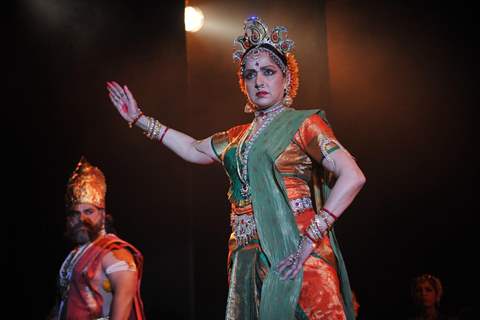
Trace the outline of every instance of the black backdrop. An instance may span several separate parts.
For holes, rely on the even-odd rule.
[[[198,90],[188,85],[205,79],[215,84],[208,72],[197,74],[196,66],[187,64],[192,53],[183,30],[183,3],[172,1],[162,4],[146,1],[101,2],[91,1],[18,1],[11,5],[5,41],[14,45],[6,51],[8,99],[4,103],[8,123],[13,124],[18,148],[12,149],[16,155],[14,179],[8,178],[8,201],[16,203],[8,213],[8,259],[4,265],[14,269],[14,298],[23,304],[22,318],[42,319],[52,304],[56,273],[69,247],[63,236],[63,197],[66,180],[82,154],[105,172],[108,184],[107,207],[115,218],[119,234],[137,246],[146,257],[142,289],[147,315],[150,319],[223,318],[227,290],[225,263],[228,232],[228,205],[225,198],[226,182],[222,168],[196,166],[181,162],[170,152],[149,142],[136,129],[129,129],[115,112],[106,97],[105,80],[119,80],[133,90],[145,112],[178,129],[200,137],[248,119],[241,111],[243,98],[238,92],[225,103],[234,107],[219,108],[206,99],[188,96]],[[328,79],[322,79],[329,90],[321,99],[338,136],[357,158],[367,177],[367,185],[336,228],[360,303],[362,319],[402,318],[410,310],[409,281],[415,275],[426,272],[438,275],[445,285],[444,309],[454,313],[473,304],[474,288],[471,283],[478,268],[472,261],[475,211],[473,204],[473,181],[476,169],[473,157],[473,110],[476,103],[474,81],[477,74],[472,10],[458,3],[441,5],[435,2],[404,1],[400,4],[388,4],[381,1],[338,1],[314,2],[304,1],[294,6],[322,11],[319,27],[325,27],[328,49]],[[224,86],[235,88],[233,72],[228,84],[222,80],[202,94],[216,96]],[[308,93],[307,81],[300,90],[298,101],[306,105],[317,96]],[[29,199],[25,199],[25,181],[31,181]],[[230,51],[216,53],[219,60],[229,58]],[[268,8],[273,2],[265,2],[260,9]],[[271,23],[284,23],[280,16]],[[292,4],[281,2],[287,11]],[[24,120],[27,111],[31,121]]]

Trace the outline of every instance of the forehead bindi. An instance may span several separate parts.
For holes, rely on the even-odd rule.
[[[247,69],[251,69],[258,70],[265,67],[273,67],[271,68],[279,69],[277,65],[275,64],[267,53],[263,52],[261,54],[255,57],[253,56],[248,57],[246,61],[245,68]]]

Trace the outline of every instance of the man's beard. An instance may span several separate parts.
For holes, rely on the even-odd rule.
[[[94,225],[87,222],[80,222],[73,226],[67,226],[66,234],[68,238],[69,238],[76,244],[81,245],[94,240],[98,237],[104,228],[103,225],[103,221],[100,220],[97,224]]]

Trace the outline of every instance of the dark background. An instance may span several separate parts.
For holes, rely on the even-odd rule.
[[[411,278],[425,272],[439,276],[446,288],[442,308],[452,314],[473,306],[476,290],[472,283],[479,266],[471,261],[475,252],[473,238],[477,211],[473,203],[475,164],[473,156],[473,111],[476,106],[477,44],[472,9],[464,2],[406,1],[395,3],[383,1],[252,1],[189,1],[205,11],[207,23],[200,33],[184,34],[182,1],[42,1],[27,0],[10,3],[4,42],[14,45],[5,49],[8,97],[4,101],[5,121],[14,126],[16,144],[14,165],[4,170],[16,178],[5,180],[15,209],[8,212],[7,262],[3,265],[13,269],[14,299],[22,302],[21,318],[42,319],[53,303],[56,274],[71,245],[64,239],[64,193],[67,180],[82,155],[106,174],[108,186],[107,209],[114,216],[119,235],[139,248],[145,257],[142,291],[147,316],[151,319],[223,319],[227,291],[226,260],[229,220],[226,196],[227,181],[221,166],[198,166],[183,162],[166,149],[146,139],[138,129],[129,129],[108,101],[104,82],[112,79],[129,85],[145,113],[198,139],[251,119],[242,112],[245,99],[238,89],[230,52],[233,37],[241,33],[242,21],[249,15],[258,14],[270,25],[286,25],[296,45],[301,75],[300,91],[294,106],[324,108],[340,141],[353,153],[367,177],[367,184],[336,227],[352,283],[360,302],[360,319],[403,319],[411,310],[409,287]],[[25,199],[25,185],[30,180],[30,197]]]

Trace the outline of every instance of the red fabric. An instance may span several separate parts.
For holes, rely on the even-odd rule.
[[[77,263],[74,269],[70,286],[66,308],[66,319],[90,319],[102,316],[102,311],[103,299],[97,288],[93,285],[92,281],[104,256],[111,251],[124,248],[129,250],[133,255],[137,267],[138,277],[138,286],[131,313],[129,319],[134,320],[139,320],[144,319],[143,304],[140,295],[140,288],[143,266],[143,256],[135,247],[112,234],[107,234],[99,239],[95,240],[90,247],[84,254]]]

